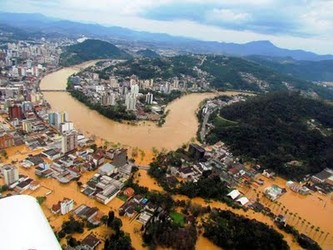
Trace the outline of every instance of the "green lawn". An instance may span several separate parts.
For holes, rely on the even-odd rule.
[[[237,122],[226,119],[220,116],[217,116],[216,119],[216,123],[217,121],[218,125],[226,127],[231,126],[233,126],[237,124]]]
[[[169,212],[171,213],[169,214],[174,223],[179,224],[177,225],[183,226],[185,222],[184,215],[174,211],[171,211],[173,212]]]
[[[129,197],[123,194],[118,194],[117,197],[118,198],[125,202],[127,201],[128,198]]]

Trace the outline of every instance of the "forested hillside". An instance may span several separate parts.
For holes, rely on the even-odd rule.
[[[313,61],[298,61],[291,58],[266,57],[260,56],[252,56],[247,58],[249,59],[271,69],[284,74],[287,74],[299,79],[315,81],[324,81],[333,82],[333,60]]]
[[[98,59],[126,59],[130,58],[130,55],[116,47],[116,46],[110,43],[104,41],[88,39],[81,43],[80,43],[66,47],[63,52],[60,59],[60,63],[64,66],[69,66],[81,63],[85,61],[93,60]]]
[[[320,101],[302,97],[299,93],[277,92],[251,98],[245,102],[236,104],[223,108],[219,114],[212,119],[215,126],[207,138],[210,143],[222,140],[229,145],[233,153],[249,160],[256,160],[266,168],[273,168],[280,174],[290,178],[298,178],[309,173],[315,173],[326,167],[333,167],[333,137],[332,133],[333,123],[333,106]],[[229,120],[234,122],[226,122]]]
[[[201,82],[203,80],[209,82],[211,87],[217,89],[229,89],[244,90],[260,92],[266,92],[286,90],[299,90],[307,94],[333,100],[333,91],[321,86],[316,85],[309,81],[299,79],[279,72],[254,62],[241,58],[225,56],[191,55],[179,55],[171,57],[142,57],[129,60],[117,66],[111,66],[99,72],[100,78],[108,79],[109,75],[116,75],[124,78],[134,74],[140,79],[158,79],[169,80],[174,77],[182,78],[182,81],[191,82],[195,78]]]
[[[224,249],[243,249],[278,250],[287,250],[289,247],[281,234],[275,231],[263,223],[240,216],[228,211],[219,210],[211,212],[209,220],[203,223],[204,233],[203,235]]]

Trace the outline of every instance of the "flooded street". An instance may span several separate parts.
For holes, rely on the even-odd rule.
[[[183,144],[194,140],[199,125],[195,113],[199,105],[204,99],[214,97],[217,93],[190,94],[174,101],[167,106],[170,112],[163,127],[158,127],[152,122],[142,122],[136,125],[116,122],[109,119],[88,108],[65,92],[45,92],[44,97],[50,104],[53,111],[67,111],[76,128],[85,135],[97,137],[101,145],[105,144],[112,145],[118,144],[129,148],[128,157],[134,159],[136,164],[143,167],[135,175],[135,179],[143,186],[147,187],[151,190],[164,191],[147,173],[147,167],[156,155],[157,150],[165,149],[170,150],[175,149]],[[317,193],[307,196],[298,195],[287,188],[287,192],[275,204],[262,196],[263,189],[274,183],[285,188],[286,181],[280,178],[275,180],[265,179],[265,185],[246,189],[239,189],[250,199],[255,199],[259,197],[261,202],[271,209],[275,214],[286,214],[287,222],[296,228],[300,233],[304,233],[318,242],[323,249],[333,249],[333,202],[329,196],[324,196]],[[68,195],[76,201],[78,205],[83,203],[91,206],[95,206],[105,213],[112,209],[116,211],[122,203],[118,198],[114,199],[106,206],[99,203],[87,197],[80,193],[75,182],[64,186],[51,179],[43,182],[44,187],[35,192],[43,192],[49,189],[53,191],[43,205],[44,211],[55,229],[59,229],[63,218],[52,215],[49,209],[51,205]],[[82,65],[64,69],[50,74],[43,78],[41,82],[41,89],[65,90],[68,76],[93,63],[91,62]],[[235,210],[222,203],[213,201],[208,204],[212,207],[229,210],[241,215],[258,220],[277,229],[271,219],[262,214],[251,211]],[[136,230],[141,226],[122,216],[124,230],[129,233],[136,249],[143,249],[140,235]],[[197,242],[196,249],[219,249],[212,242],[200,235]],[[299,249],[298,245],[294,242],[292,236],[277,230],[283,234],[291,249]],[[27,149],[14,149],[9,155],[15,154],[19,160],[23,158],[23,154],[18,152],[28,152]],[[204,206],[208,205],[204,199],[194,198],[192,202]],[[87,173],[81,177],[84,182],[91,177],[91,173]],[[95,232],[105,235],[106,228],[102,227]],[[34,176],[31,170],[22,170],[23,174]],[[224,92],[225,95],[235,95],[239,92]],[[178,195],[174,199],[189,199]],[[31,193],[36,197],[43,194]]]

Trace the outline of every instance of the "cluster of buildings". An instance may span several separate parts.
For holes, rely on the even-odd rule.
[[[221,97],[226,99],[225,100],[221,99],[218,97],[214,99],[206,101],[204,105],[201,109],[201,121],[202,121],[200,130],[199,134],[201,142],[202,140],[205,144],[207,133],[208,135],[212,128],[214,128],[214,125],[209,122],[210,115],[220,109],[228,105],[242,101],[245,101],[245,98],[241,96],[237,95],[238,96],[228,97]]]
[[[197,182],[205,171],[210,171],[219,176],[222,181],[226,182],[229,187],[234,187],[239,184],[249,185],[253,180],[259,176],[260,172],[254,169],[246,167],[237,160],[223,143],[220,142],[214,145],[204,148],[196,144],[190,144],[188,153],[191,159],[182,159],[182,163],[180,167],[174,167],[170,166],[169,169],[168,179],[172,181],[178,178],[182,178],[186,181]]]
[[[271,201],[275,201],[285,193],[288,191],[284,188],[280,187],[279,186],[274,184],[275,185],[273,185],[269,187],[265,188],[264,192],[265,196],[271,200]]]
[[[10,189],[14,190],[18,193],[22,193],[27,190],[31,190],[33,191],[40,187],[40,183],[27,176],[23,175],[20,175],[18,169],[14,165],[8,164],[6,165],[0,166],[0,171],[1,175],[0,175],[3,179],[4,180],[4,184]]]
[[[102,217],[105,215],[96,207],[91,207],[84,204],[83,204],[74,210],[74,214],[80,218],[85,220],[92,224],[92,225],[97,226],[101,224]]]
[[[102,165],[98,168],[97,172],[84,186],[83,184],[82,192],[89,197],[95,198],[98,201],[104,204],[108,204],[112,199],[114,199],[124,186],[126,181],[129,179],[132,169],[132,164],[127,161],[127,150],[123,149],[112,149],[106,152],[106,157],[111,160],[111,163],[107,162]]]
[[[313,184],[314,185],[310,186],[308,187],[315,191],[318,191],[325,194],[332,192],[333,192],[333,170],[329,168],[327,168],[312,176],[311,177],[310,179]]]
[[[51,206],[51,212],[54,214],[59,214],[64,215],[68,213],[74,209],[74,201],[73,199],[65,198],[61,201],[57,201],[59,202]]]
[[[59,55],[61,54],[61,50],[58,43],[53,43],[45,41],[41,41],[36,43],[31,43],[24,41],[20,41],[16,43],[8,43],[5,49],[0,49],[0,67],[8,69],[7,73],[9,77],[17,78],[29,76],[33,76],[38,77],[44,69],[43,65],[47,64],[49,67],[56,68],[59,62]]]
[[[47,126],[45,126],[45,117],[49,108],[48,104],[44,101],[42,95],[39,91],[39,82],[46,73],[56,69],[58,66],[60,52],[58,43],[53,43],[45,41],[41,41],[33,43],[18,41],[20,42],[5,44],[0,51],[0,65],[1,69],[0,76],[0,113],[10,121],[9,124],[0,123],[0,149],[20,145],[29,139],[24,136],[30,134],[47,132]]]
[[[119,209],[119,214],[122,216],[126,216],[130,218],[136,219],[136,220],[144,225],[146,225],[153,217],[156,211],[160,212],[161,208],[155,204],[151,202],[146,198],[138,194],[129,198]]]
[[[122,72],[130,69],[123,63],[118,63],[124,61],[114,60],[98,64],[83,71],[76,75],[73,75],[70,79],[72,86],[75,90],[80,91],[93,103],[97,103],[105,107],[124,105],[127,111],[132,111],[138,119],[147,120],[157,120],[159,115],[163,114],[164,107],[167,102],[163,98],[174,90],[181,91],[195,91],[200,86],[209,86],[204,77],[198,79],[190,76],[174,77],[167,79],[158,78],[154,79],[140,79],[135,75],[129,75],[125,77],[116,73]],[[105,73],[109,78],[100,79],[98,72],[103,72],[111,67],[113,72]],[[197,67],[196,71],[200,71]],[[154,69],[158,71],[162,69]]]

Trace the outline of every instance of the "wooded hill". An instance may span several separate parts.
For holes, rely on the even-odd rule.
[[[333,106],[318,100],[303,97],[298,93],[282,92],[278,92],[250,98],[245,102],[233,104],[222,109],[219,114],[211,119],[215,127],[211,132],[207,139],[209,143],[214,143],[221,140],[230,146],[231,151],[236,155],[238,155],[247,160],[256,161],[265,168],[271,168],[280,174],[289,178],[298,178],[302,177],[306,174],[319,172],[326,167],[333,167],[333,137],[332,133],[333,123]]]
[[[69,66],[81,63],[86,61],[100,59],[127,59],[131,57],[129,54],[122,50],[121,50],[111,43],[99,40],[88,39],[84,41],[84,42],[69,46],[64,48],[64,52],[61,54],[60,63],[63,66]]]

